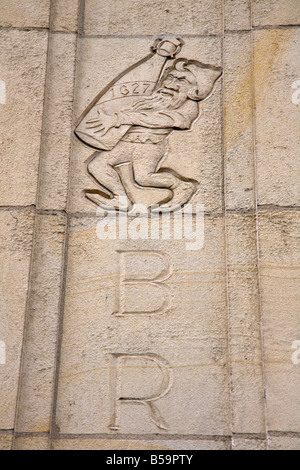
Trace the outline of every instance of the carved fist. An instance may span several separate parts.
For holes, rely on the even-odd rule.
[[[152,50],[157,52],[160,56],[174,58],[181,50],[182,46],[185,42],[180,38],[160,38],[162,39],[157,39],[152,47]]]

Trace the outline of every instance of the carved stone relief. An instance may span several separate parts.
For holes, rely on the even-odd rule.
[[[194,450],[300,449],[300,353],[299,324],[300,296],[300,177],[299,142],[300,79],[299,64],[300,34],[300,0],[161,0],[155,3],[148,0],[2,0],[0,18],[0,202],[1,298],[0,321],[0,449]]]
[[[140,188],[168,190],[168,196],[163,196],[158,205],[160,210],[167,210],[186,204],[196,192],[199,181],[181,176],[178,172],[163,166],[163,161],[167,151],[166,142],[173,130],[181,132],[191,130],[200,113],[200,102],[208,98],[212,92],[216,82],[221,75],[221,68],[192,59],[176,58],[185,42],[180,38],[156,39],[151,49],[151,53],[120,74],[100,92],[83,113],[75,127],[75,134],[83,143],[96,150],[87,161],[87,171],[95,186],[85,190],[85,197],[96,205],[108,209],[130,211],[134,203],[138,203],[130,192],[130,184]],[[126,173],[121,174],[120,167],[128,166]],[[155,211],[154,201],[148,204]]]

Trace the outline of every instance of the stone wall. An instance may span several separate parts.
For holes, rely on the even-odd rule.
[[[0,449],[300,449],[300,167],[299,152],[300,118],[300,0],[110,0],[2,0],[0,18],[0,235],[1,239],[0,384]],[[175,128],[167,140],[168,151],[162,164],[183,182],[198,181],[193,201],[204,206],[204,218],[195,229],[205,231],[199,250],[188,249],[184,238],[101,238],[97,229],[99,220],[105,220],[83,191],[97,189],[88,166],[93,150],[74,136],[74,127],[81,114],[98,93],[119,74],[143,59],[156,39],[173,41],[175,37],[185,41],[176,58],[187,58],[223,70],[210,95],[200,104],[201,112],[189,131]],[[157,201],[171,192],[167,188],[134,184],[126,166],[121,165],[121,181],[132,189],[134,202]],[[126,144],[140,150],[142,166],[157,144]],[[152,70],[138,78],[147,84]],[[127,225],[137,220],[137,214],[128,215]],[[189,215],[191,224],[198,222],[196,213]],[[155,223],[145,213],[141,220]],[[125,219],[118,219],[119,230]],[[175,226],[175,214],[170,222]]]

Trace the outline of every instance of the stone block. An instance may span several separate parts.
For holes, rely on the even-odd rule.
[[[300,228],[300,213],[288,212],[263,213],[259,214],[259,237],[261,268],[261,297],[264,352],[264,366],[266,381],[266,395],[269,426],[270,431],[299,432],[299,419],[300,405],[298,395],[300,385],[299,364],[293,362],[294,342],[299,340],[299,321],[300,301],[299,297],[300,281],[300,248],[299,244]]]
[[[22,28],[33,27],[46,28],[49,26],[50,0],[1,0],[1,8],[0,27],[17,27]]]
[[[254,208],[255,189],[254,180],[253,139],[253,113],[252,90],[252,61],[251,40],[250,33],[226,33],[224,40],[224,140],[225,162],[226,202],[226,208],[232,210],[238,209],[249,210]]]
[[[49,448],[49,438],[45,436],[45,437],[39,436],[41,437],[35,436],[27,436],[25,437],[18,437],[15,439],[14,446],[14,450],[48,450]]]
[[[202,0],[200,3],[193,0],[177,0],[177,2],[172,3],[167,0],[156,2],[149,0],[127,0],[121,3],[117,0],[113,0],[106,4],[99,0],[87,0],[85,4],[85,17],[84,28],[85,34],[102,35],[150,35],[166,33],[183,34],[216,34],[221,33],[222,25],[222,1],[218,0],[212,2],[209,0]]]
[[[211,440],[200,439],[198,440],[180,440],[176,439],[168,440],[155,439],[151,440],[141,440],[99,439],[93,438],[85,439],[74,438],[72,439],[64,439],[54,440],[52,443],[53,450],[138,450],[173,450],[228,450],[228,441],[219,439]]]
[[[224,0],[224,24],[225,30],[251,30],[251,0]]]
[[[51,4],[50,30],[57,31],[76,32],[78,27],[78,23],[79,7],[80,0],[53,0]]]
[[[54,33],[50,33],[48,52],[47,69],[47,83],[45,97],[45,107],[43,123],[43,137],[41,151],[41,157],[39,187],[38,198],[38,207],[41,209],[51,209],[66,210],[67,198],[68,177],[70,153],[70,146],[72,131],[72,118],[74,83],[76,38],[75,34]]]
[[[228,285],[229,329],[230,353],[232,418],[232,428],[234,433],[262,433],[265,429],[263,393],[263,383],[261,361],[260,305],[259,298],[257,262],[256,227],[255,217],[251,215],[239,215],[227,214],[226,221],[227,243]]]
[[[1,434],[0,432],[0,450],[12,450],[12,446],[13,436],[12,434]]]
[[[300,31],[295,28],[285,29],[254,31],[254,77],[256,117],[256,128],[255,133],[256,137],[257,183],[258,205],[295,206],[300,206],[300,162],[298,157],[300,148],[299,133],[300,135],[299,102],[297,95],[299,91],[299,66],[298,53],[300,46]]]
[[[33,260],[31,272],[31,286],[28,304],[28,313],[25,334],[20,382],[19,403],[16,425],[16,432],[49,432],[52,408],[54,374],[56,363],[56,356],[58,321],[60,312],[64,248],[66,224],[66,217],[62,214],[56,215],[37,215],[35,241],[33,252]]]
[[[39,158],[40,151],[46,64],[48,35],[47,31],[0,30],[0,47],[1,79],[3,83],[0,106],[1,110],[0,117],[0,160],[1,164],[0,187],[1,206],[15,205],[19,206],[35,204]]]
[[[272,435],[269,438],[269,449],[272,450],[300,450],[300,440],[299,436],[287,435],[280,435],[276,436]]]
[[[269,1],[261,0],[252,0],[253,18],[253,26],[258,26],[288,25],[300,23],[300,9],[298,0],[267,0]]]
[[[252,438],[248,437],[236,437],[234,436],[232,440],[232,450],[266,450],[267,448],[267,443],[265,439]]]
[[[29,275],[34,217],[33,211],[12,210],[8,211],[1,210],[0,215],[0,254],[1,289],[0,333],[1,350],[0,363],[0,429],[14,429],[14,424],[19,375],[21,351],[22,349],[23,333]]]
[[[134,434],[151,433],[228,435],[228,391],[226,323],[226,294],[224,256],[224,234],[223,219],[205,219],[205,247],[197,252],[185,251],[184,240],[100,240],[96,235],[96,219],[86,217],[73,220],[70,235],[65,311],[56,421],[61,433],[109,433],[116,436],[118,432]]]

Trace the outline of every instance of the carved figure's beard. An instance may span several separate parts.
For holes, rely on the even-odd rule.
[[[138,101],[132,106],[131,110],[135,111],[150,110],[176,109],[180,107],[186,100],[187,96],[186,92],[182,92],[169,89],[162,87],[155,92],[150,96]]]

